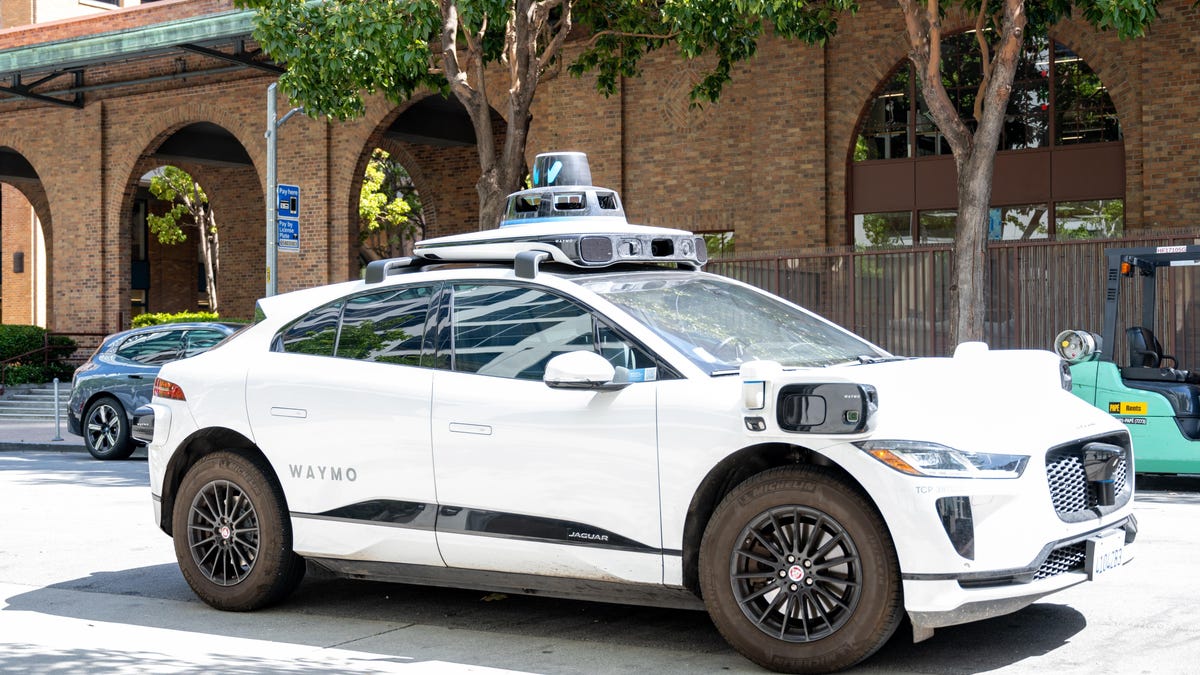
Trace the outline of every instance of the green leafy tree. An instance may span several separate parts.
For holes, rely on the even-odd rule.
[[[238,6],[257,9],[254,36],[270,56],[287,64],[287,72],[280,77],[280,88],[304,106],[307,114],[346,120],[364,114],[364,94],[380,93],[399,104],[422,89],[452,94],[462,103],[473,124],[481,174],[476,186],[480,201],[480,230],[497,226],[508,194],[517,190],[526,171],[525,152],[534,95],[539,83],[556,73],[560,49],[572,27],[572,0],[327,0],[319,3],[294,0],[235,0]],[[502,109],[508,122],[501,148],[495,147],[492,108]],[[503,102],[489,100],[487,78],[498,76],[506,81],[489,89],[505,92]]]
[[[210,311],[219,312],[216,280],[219,272],[219,241],[217,224],[206,193],[189,173],[177,167],[164,166],[152,176],[149,189],[152,195],[170,205],[167,211],[161,215],[151,214],[147,216],[149,227],[160,243],[170,245],[182,243],[188,239],[184,228],[195,228],[198,237],[200,256],[204,266],[206,291]]]
[[[396,257],[406,254],[408,244],[423,236],[424,226],[421,202],[412,179],[402,165],[392,159],[388,153],[376,148],[367,166],[359,200],[359,230],[360,256],[367,261]]]
[[[1114,30],[1122,38],[1140,37],[1158,14],[1156,0],[898,0],[911,60],[932,119],[952,149],[957,171],[958,202],[954,249],[955,277],[951,289],[951,342],[982,339],[985,312],[984,275],[988,215],[995,156],[1026,32],[1044,33],[1049,25],[1070,14],[1082,18],[1099,30]],[[673,45],[684,58],[704,57],[710,68],[691,91],[694,102],[716,101],[732,75],[733,65],[754,55],[760,37],[769,25],[780,36],[821,45],[835,34],[841,14],[857,11],[857,0],[610,0],[577,5],[576,20],[592,29],[592,36],[582,57],[571,67],[574,72],[596,71],[602,89],[612,92],[621,78],[637,76],[640,57],[653,50]],[[943,67],[954,73],[969,64],[943,64],[940,51],[945,10],[955,6],[974,16],[978,68],[983,72],[973,103],[973,120],[964,120],[947,91]]]

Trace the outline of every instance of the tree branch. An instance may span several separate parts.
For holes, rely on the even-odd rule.
[[[670,40],[675,38],[680,34],[679,30],[666,34],[635,33],[612,30],[604,30],[594,33],[584,44],[585,48],[592,48],[598,40],[603,37],[610,36],[661,40]]]
[[[926,75],[930,81],[940,81],[940,18],[938,12],[938,0],[929,0],[928,5],[927,17],[929,34],[929,58]],[[985,5],[987,0],[981,0]]]
[[[987,0],[981,0],[980,9],[975,22],[976,39],[978,43],[981,55],[981,81],[977,91],[973,109],[973,113],[976,120],[981,120],[984,98],[992,72],[992,61],[989,45],[984,34],[984,27],[986,16]]]

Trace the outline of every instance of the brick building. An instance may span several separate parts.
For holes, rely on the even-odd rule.
[[[266,91],[279,69],[253,48],[249,16],[226,0],[113,0],[0,0],[0,233],[0,321],[41,324],[62,332],[116,330],[135,312],[195,309],[200,301],[194,246],[162,247],[145,234],[145,174],[164,163],[182,167],[197,177],[211,198],[221,232],[221,314],[246,317],[265,288]],[[766,38],[757,57],[738,68],[720,104],[690,109],[686,94],[700,71],[666,52],[649,56],[643,77],[624,81],[610,99],[596,94],[591,79],[561,76],[539,88],[528,152],[567,148],[589,153],[595,183],[620,190],[631,220],[708,232],[735,232],[738,251],[939,241],[955,206],[952,163],[935,130],[926,125],[906,67],[901,16],[891,1],[868,0],[824,48]],[[1198,11],[1189,1],[1166,0],[1147,40],[1124,42],[1069,20],[1031,46],[997,166],[995,197],[996,238],[1098,236],[1114,226],[1125,231],[1188,225],[1200,207],[1195,195],[1200,154],[1200,62],[1194,58],[1200,38]],[[401,159],[421,193],[430,236],[475,228],[476,142],[461,110],[435,96],[418,96],[400,107],[374,98],[363,118],[343,124],[295,116],[279,130],[278,181],[301,186],[301,250],[279,252],[280,291],[343,280],[358,275],[356,207],[366,161],[377,146]],[[71,19],[49,11],[69,6],[87,15]],[[947,29],[967,28],[969,21],[949,19]]]

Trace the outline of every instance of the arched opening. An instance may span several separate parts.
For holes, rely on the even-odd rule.
[[[37,172],[23,155],[9,147],[0,147],[0,263],[0,323],[46,326],[50,308],[50,299],[47,291],[49,266],[47,257],[50,220],[48,200]]]
[[[380,148],[375,148],[367,165],[360,194],[358,214],[358,255],[363,268],[371,261],[404,256],[411,253],[413,244],[425,237],[426,218],[420,194],[411,175],[401,160],[401,156]]]
[[[129,317],[145,312],[218,311],[223,318],[250,318],[262,288],[261,264],[265,257],[262,222],[264,208],[258,174],[242,143],[222,126],[200,121],[164,133],[151,144],[135,165],[123,213],[128,223]],[[167,182],[168,175],[175,184],[172,192],[151,189],[153,184]],[[197,219],[207,221],[208,241],[202,238]],[[174,226],[161,220],[173,213]]]
[[[1097,74],[1070,48],[1046,36],[1033,36],[1026,42],[1014,81],[996,160],[988,237],[993,240],[1103,238],[1121,235],[1124,223],[1125,168],[1123,134],[1113,101]],[[956,172],[949,148],[928,115],[914,68],[905,60],[896,67],[867,104],[858,129],[850,167],[848,193],[854,246],[870,247],[944,243],[953,239],[957,202]],[[945,38],[942,47],[943,78],[947,91],[969,127],[974,128],[973,108],[981,71],[973,31]]]
[[[407,252],[418,239],[475,230],[478,226],[479,200],[476,186],[480,173],[474,128],[466,111],[456,98],[429,94],[388,115],[367,140],[356,164],[349,204],[351,274],[356,276],[364,263],[377,256],[384,257]],[[359,218],[364,185],[370,183],[366,173],[373,166],[386,169],[388,178],[383,187],[389,204],[399,195],[411,206],[407,222],[397,227],[372,231],[370,224]],[[498,112],[492,111],[493,144],[500,150],[507,124]],[[378,159],[381,154],[387,154],[381,165]]]

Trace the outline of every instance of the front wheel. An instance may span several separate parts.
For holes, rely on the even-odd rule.
[[[130,425],[124,408],[118,400],[109,396],[103,396],[90,405],[84,416],[82,428],[85,445],[92,456],[100,460],[115,460],[126,459],[132,454],[134,447],[130,437]]]
[[[175,550],[182,573],[194,592],[209,605],[222,610],[248,611],[279,602],[296,587],[304,574],[305,562],[293,552],[290,524],[281,489],[260,463],[239,454],[222,451],[203,457],[185,475],[176,497],[172,518]]]
[[[700,582],[705,604],[716,626],[732,646],[755,663],[780,672],[829,672],[847,668],[870,656],[891,637],[903,616],[897,557],[883,521],[874,508],[854,487],[818,467],[797,466],[771,470],[753,477],[738,486],[720,503],[706,529],[700,550]]]

